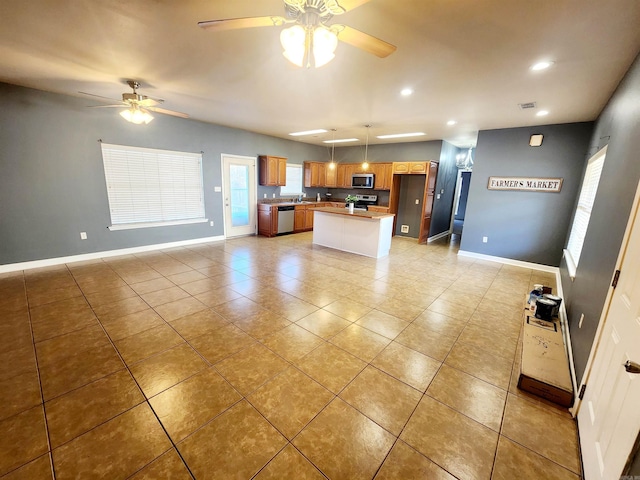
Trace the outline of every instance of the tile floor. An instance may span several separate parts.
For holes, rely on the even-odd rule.
[[[413,240],[394,238],[390,257],[377,260],[312,246],[310,233],[276,238],[254,237],[0,275],[0,476],[9,479],[90,478],[183,479],[373,479],[579,479],[580,465],[575,422],[565,410],[517,390],[517,383],[522,300],[533,283],[554,284],[549,274],[456,256],[456,245],[417,245]]]

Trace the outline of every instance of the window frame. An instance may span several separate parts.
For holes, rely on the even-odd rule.
[[[563,252],[567,265],[570,278],[574,279],[576,274],[589,225],[593,207],[596,198],[599,185],[606,158],[607,145],[595,154],[588,160],[583,179],[566,245]]]
[[[202,223],[209,221],[205,215],[202,153],[196,153],[101,143],[101,149],[111,226],[107,227],[113,231],[119,230]]]
[[[299,170],[300,186],[300,191],[287,190],[287,185],[280,187],[280,196],[295,196],[304,194],[304,169],[302,164],[286,163],[286,183],[288,184],[291,177],[289,169],[294,169]]]

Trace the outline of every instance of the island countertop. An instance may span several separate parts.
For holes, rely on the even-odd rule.
[[[374,220],[389,217],[393,217],[395,214],[377,212],[365,211],[361,211],[357,210],[350,214],[348,208],[324,207],[319,207],[313,210],[316,212],[322,212],[339,215],[342,215],[367,219],[372,219]]]

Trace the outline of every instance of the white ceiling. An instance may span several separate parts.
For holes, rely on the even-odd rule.
[[[370,123],[370,144],[399,141],[375,139],[375,135],[421,130],[428,135],[409,141],[443,139],[462,147],[474,144],[478,130],[594,120],[640,50],[640,0],[373,0],[330,21],[346,24],[397,45],[397,51],[384,60],[341,42],[331,63],[319,69],[300,69],[283,58],[279,40],[281,26],[217,32],[201,30],[196,24],[202,20],[250,16],[285,15],[282,0],[1,0],[0,5],[0,81],[72,95],[80,91],[116,98],[128,90],[122,79],[136,79],[142,82],[141,93],[165,99],[164,108],[185,112],[195,119],[285,138],[289,132],[319,128],[336,128],[335,138],[356,137],[363,143]],[[519,110],[517,103],[534,101],[550,114],[539,118],[534,110]],[[530,72],[529,65],[544,59],[556,62],[552,68],[542,72]],[[317,144],[333,135],[329,133],[311,137],[298,137],[298,141]],[[408,86],[416,91],[411,97],[402,97],[399,90]],[[459,122],[452,127],[445,124],[452,118]],[[87,105],[100,104],[87,97]]]

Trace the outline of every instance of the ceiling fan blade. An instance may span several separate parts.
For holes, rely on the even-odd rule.
[[[113,105],[91,105],[87,107],[89,108],[124,108],[128,106],[127,104],[115,104]]]
[[[344,12],[352,10],[372,0],[337,0],[338,5],[343,9],[346,11]]]
[[[77,92],[80,94],[88,96],[97,98],[111,102],[121,102],[121,100],[108,97],[106,97],[94,94],[83,92]]]
[[[182,118],[189,118],[189,115],[183,113],[165,109],[156,107],[145,107],[147,110],[158,113],[163,114],[169,115]]]
[[[151,98],[152,97],[143,96],[143,98],[137,102],[140,106],[147,107],[152,107],[160,104],[164,102],[164,100]]]
[[[209,29],[219,31],[257,27],[276,26],[282,25],[286,23],[290,23],[290,21],[281,16],[267,16],[265,17],[251,17],[215,20],[198,22],[198,26],[204,29]]]
[[[335,25],[332,27],[341,27],[337,29],[338,39],[346,43],[382,58],[386,57],[395,51],[397,47],[389,43],[370,35],[348,26],[341,25],[339,26]]]

